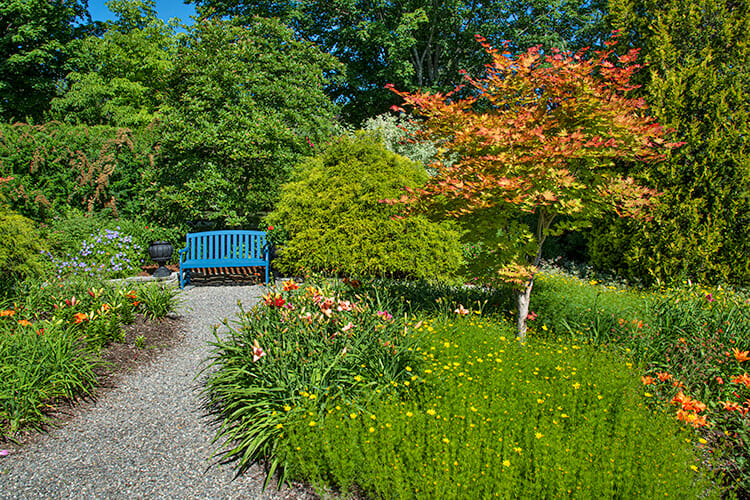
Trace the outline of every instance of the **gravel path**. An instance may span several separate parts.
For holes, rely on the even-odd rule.
[[[236,480],[230,465],[221,466],[209,457],[215,448],[210,444],[214,432],[203,418],[198,399],[199,387],[194,379],[200,364],[208,355],[207,341],[212,340],[211,327],[226,317],[234,317],[239,299],[248,308],[264,290],[262,286],[190,287],[180,294],[183,301],[179,312],[186,318],[186,333],[183,341],[151,364],[123,377],[118,388],[108,392],[92,407],[46,437],[9,456],[0,459],[0,498],[131,499],[135,498],[206,499],[286,499],[312,498],[304,489],[279,491],[273,486],[262,492],[263,472],[256,466]]]

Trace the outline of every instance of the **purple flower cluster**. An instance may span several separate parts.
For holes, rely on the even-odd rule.
[[[110,278],[124,277],[131,274],[143,263],[143,248],[133,242],[132,236],[121,233],[119,226],[114,229],[102,229],[92,234],[82,242],[80,250],[74,255],[69,254],[62,258],[57,258],[49,252],[43,252],[50,260],[55,268],[58,279],[74,276],[79,277]]]

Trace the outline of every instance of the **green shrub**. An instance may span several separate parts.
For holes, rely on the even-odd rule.
[[[39,256],[40,251],[39,234],[32,221],[8,209],[0,200],[0,290],[8,287],[13,281],[38,274],[42,271]]]
[[[750,32],[747,28],[748,11],[731,2],[666,0],[661,2],[615,0],[610,3],[610,23],[622,33],[621,51],[636,47],[649,70],[640,72],[641,87],[635,91],[649,106],[652,114],[663,127],[674,129],[673,140],[686,143],[671,152],[663,162],[633,165],[631,175],[643,178],[663,193],[658,199],[653,221],[649,223],[626,221],[598,224],[592,235],[592,263],[599,268],[609,270],[614,263],[628,278],[637,278],[647,283],[674,284],[685,278],[706,283],[728,283],[745,286],[750,285],[750,239],[746,235],[750,220],[750,150],[747,139],[750,129],[750,92],[750,74],[736,71],[736,63],[750,58]]]
[[[139,270],[144,261],[144,249],[136,244],[131,236],[122,232],[121,227],[117,226],[113,229],[99,229],[80,242],[77,252],[59,257],[46,252],[53,265],[58,279],[76,277],[107,278],[111,279],[130,276]]]
[[[427,179],[423,168],[389,151],[374,137],[362,134],[353,139],[341,138],[318,155],[300,164],[291,181],[283,187],[281,198],[275,210],[266,220],[270,226],[282,225],[291,236],[279,253],[278,268],[291,274],[302,268],[315,271],[334,271],[352,276],[404,276],[425,278],[445,276],[455,272],[462,260],[458,231],[449,223],[435,223],[422,216],[396,219],[397,209],[378,202],[383,199],[398,197],[404,186],[417,187]]]
[[[416,142],[411,135],[419,128],[413,121],[402,116],[397,117],[390,113],[386,113],[367,119],[363,125],[363,130],[370,131],[377,135],[388,150],[407,158],[426,167],[436,159],[438,148],[432,143],[425,141]]]
[[[604,344],[612,343],[618,345],[636,333],[644,331],[654,331],[653,318],[648,314],[645,294],[594,280],[584,280],[557,272],[544,272],[537,275],[534,286],[534,293],[530,307],[534,314],[533,324],[537,332],[550,331],[557,335],[569,337],[576,341]],[[642,350],[637,354],[645,354]]]
[[[76,254],[81,248],[81,243],[95,233],[102,229],[108,229],[113,230],[119,227],[122,232],[130,236],[132,244],[141,248],[141,252],[138,258],[148,259],[147,248],[152,241],[163,240],[170,241],[177,249],[184,238],[185,231],[178,227],[165,227],[157,223],[136,217],[130,219],[113,217],[111,213],[106,211],[87,213],[77,210],[69,210],[52,218],[46,226],[44,232],[46,250],[55,256],[63,256],[67,254]],[[174,260],[178,259],[175,254]]]
[[[422,382],[414,386],[409,400],[380,396],[364,407],[341,406],[331,408],[322,420],[308,414],[289,428],[282,450],[292,476],[318,484],[338,487],[346,493],[356,489],[371,498],[593,498],[708,498],[717,497],[693,452],[693,435],[662,412],[649,410],[637,372],[616,355],[583,346],[530,341],[527,345],[518,344],[510,324],[497,324],[473,317],[458,321],[426,323],[421,330]]]
[[[704,459],[712,464],[717,481],[736,490],[741,496],[750,491],[750,457],[747,452],[750,435],[747,430],[750,423],[750,380],[744,356],[750,349],[750,300],[746,295],[721,288],[706,288],[685,283],[681,287],[645,291],[629,290],[591,280],[585,281],[558,273],[543,273],[538,276],[532,303],[535,319],[531,322],[533,331],[602,345],[627,354],[643,365],[643,382],[654,397],[655,404],[686,424],[697,428],[705,445]]]
[[[81,242],[95,232],[111,223],[113,219],[110,214],[103,212],[93,212],[89,214],[79,210],[69,209],[54,215],[43,227],[45,250],[51,254],[61,256],[77,252],[80,248]]]
[[[135,298],[142,306],[143,313],[147,318],[152,320],[163,319],[170,312],[174,311],[179,303],[179,289],[172,285],[168,284],[164,285],[158,282],[143,284],[135,289]]]

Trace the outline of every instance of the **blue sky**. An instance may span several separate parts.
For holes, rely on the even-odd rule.
[[[174,17],[180,18],[184,24],[193,24],[189,17],[196,14],[195,9],[195,5],[185,5],[182,0],[156,0],[156,9],[160,18],[166,21]],[[90,13],[94,21],[105,21],[110,19],[114,16],[105,5],[105,0],[89,0],[88,3]]]

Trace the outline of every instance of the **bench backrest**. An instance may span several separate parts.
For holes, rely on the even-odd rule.
[[[188,260],[231,259],[264,259],[266,247],[266,233],[262,231],[236,230],[224,230],[187,234]]]

